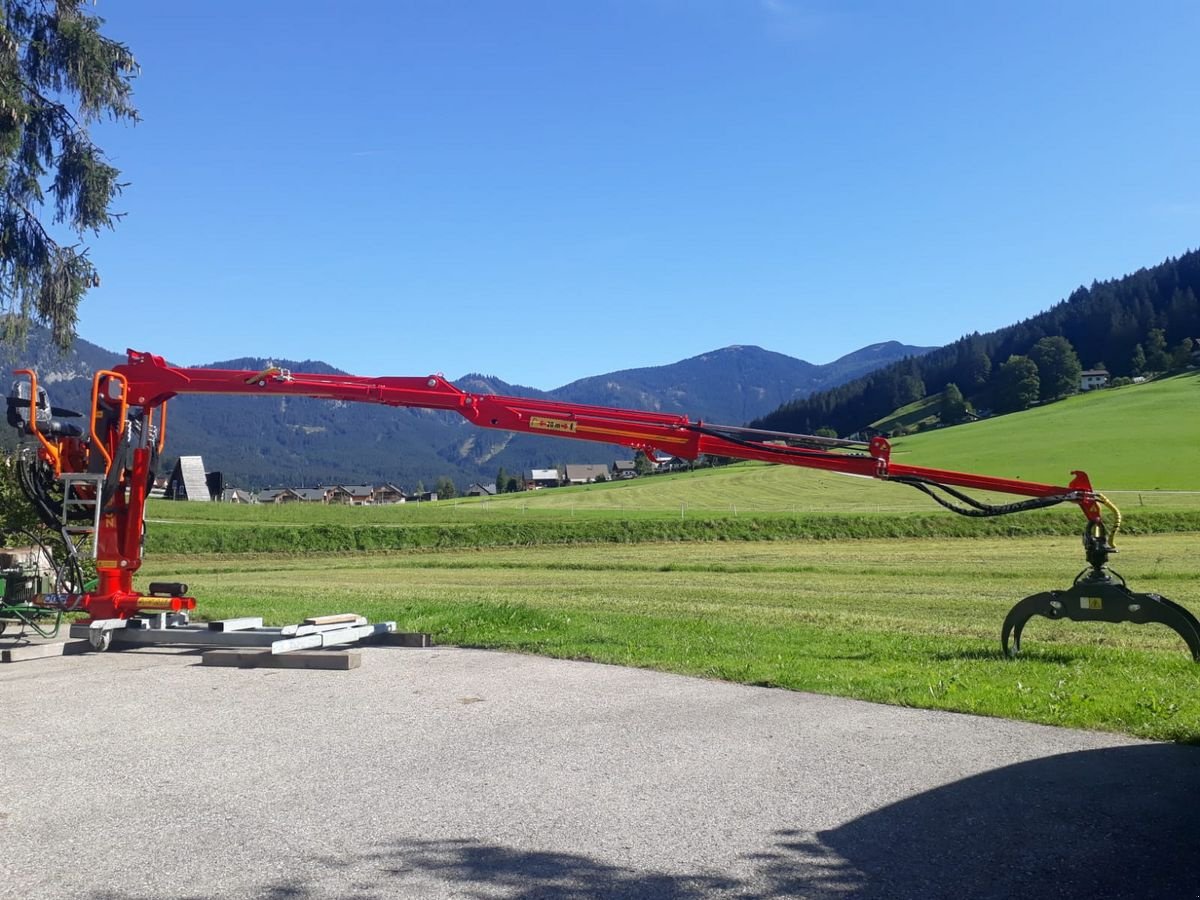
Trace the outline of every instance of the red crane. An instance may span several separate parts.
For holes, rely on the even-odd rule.
[[[94,619],[126,619],[150,611],[186,612],[196,606],[183,584],[152,584],[148,593],[135,591],[132,578],[141,566],[145,505],[164,443],[168,400],[186,394],[282,395],[449,411],[480,427],[613,444],[690,459],[710,455],[791,465],[914,485],[954,512],[972,516],[995,516],[1067,502],[1077,504],[1085,517],[1084,544],[1088,566],[1068,589],[1038,593],[1017,603],[1002,626],[1002,646],[1010,655],[1019,652],[1021,630],[1032,615],[1079,620],[1161,622],[1179,633],[1200,662],[1200,623],[1187,609],[1156,594],[1134,593],[1107,565],[1120,514],[1081,471],[1074,471],[1068,485],[1060,486],[895,463],[885,437],[860,442],[696,422],[685,416],[464,392],[443,377],[369,377],[299,373],[273,366],[257,372],[169,366],[160,356],[129,350],[127,363],[95,373],[87,431],[63,420],[70,411],[51,407],[32,370],[21,370],[9,402],[9,421],[26,437],[19,467],[22,486],[48,526],[60,530],[70,558],[75,556],[84,536],[94,535],[98,581],[95,589],[61,591],[45,602],[89,614]],[[961,489],[1011,494],[1027,499],[999,505],[975,499]],[[1111,530],[1101,514],[1105,507],[1111,510]]]

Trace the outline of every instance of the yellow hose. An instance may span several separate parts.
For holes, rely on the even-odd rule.
[[[1122,517],[1120,511],[1116,505],[1101,493],[1095,491],[1095,496],[1098,502],[1105,506],[1112,511],[1114,519],[1113,525],[1108,535],[1108,539],[1111,546],[1115,546],[1115,538],[1121,527]]]

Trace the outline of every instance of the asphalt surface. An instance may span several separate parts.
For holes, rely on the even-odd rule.
[[[0,666],[0,898],[382,898],[843,897],[890,898],[1199,896],[1200,750],[960,715],[927,712],[589,664],[458,649],[370,648],[360,669],[346,672],[201,668],[197,655],[136,649]]]

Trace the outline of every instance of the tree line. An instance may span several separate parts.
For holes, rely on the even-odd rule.
[[[859,432],[896,409],[933,394],[949,394],[954,402],[970,403],[999,412],[1011,411],[1074,391],[1082,365],[1105,369],[1117,379],[1173,370],[1188,363],[1200,333],[1200,251],[1194,251],[1123,278],[1081,287],[1049,310],[1014,325],[985,334],[973,333],[920,357],[909,357],[849,383],[789,403],[753,423],[755,427],[804,433],[826,428],[843,435]]]

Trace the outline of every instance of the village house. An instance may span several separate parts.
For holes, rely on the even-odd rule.
[[[617,460],[612,463],[611,469],[613,478],[623,478],[627,479],[637,477],[636,463],[632,460]]]
[[[1080,378],[1080,389],[1085,392],[1095,389],[1104,387],[1108,384],[1109,378],[1109,372],[1104,369],[1089,369],[1082,372]]]
[[[560,476],[557,469],[531,469],[524,479],[527,490],[535,490],[541,488],[558,486],[560,481]]]
[[[466,490],[464,495],[468,497],[489,496],[497,495],[497,491],[495,483],[484,484],[477,482],[471,484]]]
[[[351,504],[357,506],[373,504],[374,490],[373,485],[347,485],[343,488],[349,495]]]
[[[310,488],[295,488],[291,489],[297,496],[301,502],[310,503],[321,503],[323,504],[328,502],[328,492],[323,488],[308,489]]]
[[[405,502],[406,497],[402,489],[391,483],[376,486],[373,491],[373,503],[377,505],[385,505]]]
[[[373,485],[334,485],[323,488],[327,495],[329,503],[359,506],[373,504]]]
[[[301,502],[301,498],[293,489],[287,488],[280,489],[268,489],[260,491],[257,496],[258,503],[269,503],[280,504],[297,502]]]
[[[677,471],[686,468],[688,464],[687,461],[679,457],[659,452],[655,452],[651,458],[655,472],[666,472]]]
[[[599,479],[607,479],[609,471],[608,466],[604,464],[566,464],[566,483],[571,484],[583,484],[595,482]]]

